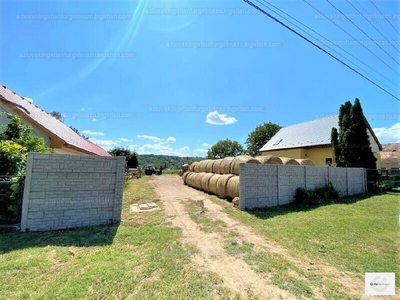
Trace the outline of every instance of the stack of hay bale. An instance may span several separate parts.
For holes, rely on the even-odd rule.
[[[312,161],[308,159],[295,159],[283,157],[272,156],[272,155],[252,157],[250,156],[242,155],[235,157],[228,157],[221,159],[206,159],[198,162],[194,162],[188,166],[187,171],[183,172],[181,176],[185,184],[199,190],[219,196],[221,198],[230,200],[239,197],[239,164],[242,163],[267,164],[290,165],[307,165],[312,166],[314,165]]]
[[[190,164],[187,172],[182,173],[182,178],[185,184],[205,192],[217,195],[221,198],[231,200],[239,196],[239,164],[242,163],[267,164],[277,164],[282,165],[286,164],[295,165],[302,165],[306,164],[310,165],[311,160],[301,160],[297,161],[289,158],[282,158],[270,155],[253,157],[244,155],[234,157],[228,157],[221,159],[207,159]]]

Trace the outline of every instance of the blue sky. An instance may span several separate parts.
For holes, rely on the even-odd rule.
[[[185,156],[205,156],[208,148],[219,140],[228,138],[243,144],[249,133],[257,126],[268,121],[286,126],[337,113],[341,104],[359,97],[365,114],[381,143],[400,142],[400,102],[324,53],[240,0],[202,1],[197,0],[159,1],[13,1],[3,0],[0,4],[1,51],[0,56],[0,82],[23,96],[33,99],[34,103],[46,111],[59,111],[65,116],[64,123],[72,126],[106,149],[116,146],[129,147],[139,153],[167,154]],[[375,4],[386,16],[386,20],[369,1],[352,2],[384,36],[345,1],[330,1],[373,39],[366,36],[325,1],[310,1],[323,15],[314,10],[305,1],[269,1],[275,6],[324,36],[326,40],[307,30],[320,40],[306,36],[337,56],[327,45],[361,68],[348,63],[399,98],[399,63],[400,37],[393,27],[398,28],[399,16],[398,1],[379,1]],[[344,48],[358,60],[343,52]],[[342,27],[346,32],[335,26],[333,22]]]

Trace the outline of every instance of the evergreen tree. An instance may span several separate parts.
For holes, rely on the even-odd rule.
[[[336,128],[332,128],[331,137],[331,142],[334,149],[336,165],[340,167],[361,167],[369,169],[376,169],[376,159],[371,149],[370,143],[367,131],[368,128],[366,119],[363,113],[359,99],[356,99],[353,105],[348,101],[341,105],[339,112],[339,133]]]

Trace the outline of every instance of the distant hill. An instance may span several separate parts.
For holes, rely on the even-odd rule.
[[[180,169],[180,167],[184,164],[189,164],[195,161],[200,161],[206,158],[202,157],[184,157],[164,155],[143,154],[137,155],[138,161],[138,163],[140,167],[144,167],[148,165],[153,165],[158,168],[161,166],[164,168],[176,169]]]

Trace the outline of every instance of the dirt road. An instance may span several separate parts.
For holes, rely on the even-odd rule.
[[[184,185],[180,176],[165,175],[161,176],[155,176],[151,179],[150,183],[163,203],[166,216],[175,226],[181,227],[184,244],[196,247],[198,251],[193,260],[193,264],[202,272],[212,272],[218,274],[223,280],[223,285],[232,292],[238,294],[244,299],[248,298],[271,299],[298,299],[295,295],[271,282],[271,275],[266,272],[257,272],[239,255],[230,255],[227,250],[227,242],[233,245],[250,244],[256,252],[265,251],[283,256],[286,260],[304,270],[310,268],[310,262],[297,259],[291,256],[287,250],[274,242],[256,234],[253,229],[234,220],[224,212],[222,207],[210,200],[206,194]],[[315,269],[319,275],[328,276],[331,281],[334,277],[347,293],[360,296],[364,293],[364,283],[338,271],[334,267],[327,265],[319,265]],[[325,299],[320,286],[312,286],[312,291],[316,299]],[[204,203],[204,213],[198,200]]]

